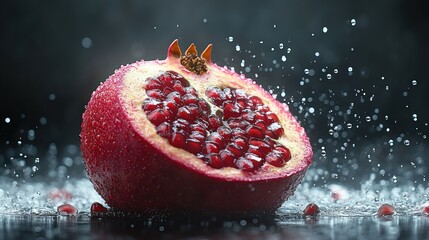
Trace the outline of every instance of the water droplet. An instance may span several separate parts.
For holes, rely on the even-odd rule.
[[[320,56],[320,53],[319,52],[315,52],[315,56],[318,57]]]
[[[237,44],[235,48],[237,52],[240,51],[240,46],[238,45]]]
[[[287,59],[286,56],[283,55],[281,58],[281,59],[284,63]]]
[[[355,26],[356,24],[356,20],[355,19],[351,19],[351,21],[350,21],[352,26]]]
[[[203,20],[203,23],[207,23],[207,19],[205,17]]]
[[[234,42],[232,41],[234,40],[232,36],[230,36],[229,38],[228,36],[228,41],[230,42]]]
[[[323,27],[323,30],[322,28],[323,33],[325,33],[329,30],[328,29],[327,27]]]
[[[409,146],[410,145],[410,141],[408,140],[404,140],[404,145]]]
[[[8,117],[5,118],[5,123],[10,123],[11,121],[12,120]]]
[[[331,74],[327,74],[327,79],[331,79],[332,77],[332,75]]]
[[[412,80],[412,85],[415,86],[417,85],[417,80]]]
[[[310,69],[304,69],[304,74],[308,75],[310,71],[308,70]]]
[[[352,72],[353,70],[353,68],[352,67],[348,67],[348,72]]]
[[[283,43],[280,43],[279,45],[279,49],[283,49],[284,46]]]
[[[86,48],[90,48],[92,46],[92,42],[91,38],[87,37],[86,37],[82,39],[81,42],[82,47]]]

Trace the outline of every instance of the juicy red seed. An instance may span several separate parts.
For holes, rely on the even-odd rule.
[[[197,90],[196,92],[195,88],[191,87],[186,87],[188,88],[185,88],[186,93],[194,95],[197,95]]]
[[[147,82],[145,87],[146,91],[148,91],[154,89],[160,89],[162,88],[162,84],[161,83],[158,79],[154,78],[149,78]]]
[[[284,155],[285,161],[289,161],[291,158],[291,153],[289,149],[283,146],[277,146],[274,149],[274,151],[276,151],[280,152]]]
[[[255,113],[252,111],[247,109],[242,112],[242,116],[241,116],[243,120],[247,121],[251,123],[254,122],[255,118]]]
[[[278,136],[281,136],[284,132],[284,130],[278,122],[274,122],[268,126],[268,130],[272,131],[273,132]]]
[[[165,107],[166,107],[171,111],[173,115],[176,115],[178,110],[178,107],[175,101],[173,100],[166,100],[164,103]]]
[[[190,112],[187,106],[183,106],[179,108],[177,113],[177,117],[180,118],[184,119],[190,122],[192,122],[194,121],[196,117]]]
[[[227,150],[221,150],[219,154],[226,168],[227,167],[232,167],[236,166],[234,164],[235,157],[232,153]]]
[[[172,100],[179,106],[183,105],[182,104],[182,102],[180,94],[177,92],[172,92],[168,94],[167,95],[166,99],[168,100]]]
[[[158,100],[150,98],[146,98],[143,102],[143,110],[146,112],[152,111],[158,108],[160,108],[162,107],[162,103]]]
[[[196,154],[200,152],[202,148],[202,145],[200,140],[193,138],[186,140],[186,150],[191,153]],[[189,137],[192,137],[192,133],[191,136]]]
[[[245,130],[248,136],[256,138],[262,138],[264,137],[264,133],[259,127],[255,126],[250,126],[245,129],[247,130]]]
[[[197,132],[198,132],[203,135],[206,136],[207,132],[205,128],[199,124],[197,123],[193,124],[191,124],[190,127],[191,130]]]
[[[205,142],[203,147],[202,149],[202,153],[205,154],[215,153],[219,153],[219,149],[220,150],[216,143],[212,142]]]
[[[185,95],[186,93],[186,92],[182,84],[179,80],[176,80],[173,87],[173,90],[177,92],[181,95]]]
[[[185,94],[183,97],[183,103],[187,105],[192,104],[198,104],[199,100],[195,95],[189,94]]]
[[[108,211],[108,209],[101,204],[102,203],[94,202],[91,206],[90,210],[92,214],[103,213],[109,212]]]
[[[232,135],[232,130],[228,127],[224,126],[220,126],[217,130],[217,134],[218,132],[219,134],[225,141],[229,141],[231,139]]]
[[[264,155],[268,154],[271,148],[269,144],[262,140],[255,139],[251,139],[249,142],[249,150],[252,145],[252,148],[256,148],[257,151]]]
[[[258,122],[258,120],[264,122],[265,124],[265,114],[261,112],[257,111],[255,113],[255,122]]]
[[[198,101],[198,105],[200,109],[203,114],[208,114],[206,115],[210,114],[211,110],[209,105],[205,100],[201,99]]]
[[[156,130],[157,134],[161,136],[166,138],[166,137],[170,136],[172,132],[171,126],[168,122],[164,122],[162,123],[156,127]]]
[[[247,151],[248,145],[247,141],[246,140],[246,139],[239,137],[234,137],[232,141],[232,143],[237,145],[238,147],[244,151]]]
[[[156,109],[151,112],[147,114],[147,117],[150,122],[156,126],[157,126],[163,122],[167,121],[166,120],[166,117],[165,117],[163,109]]]
[[[266,130],[268,131],[265,131],[265,135],[273,139],[278,139],[278,137],[276,133],[270,130]]]
[[[167,87],[163,89],[163,94],[167,96],[171,93],[175,93],[179,95],[180,97],[180,94],[179,93],[174,91],[172,88],[168,87]]]
[[[223,167],[223,162],[220,156],[216,153],[211,153],[213,154],[209,154],[208,159],[208,165],[209,165],[214,168],[219,169]]]
[[[304,215],[309,216],[314,216],[318,215],[320,211],[318,205],[314,204],[315,203],[311,203],[309,204],[305,207],[304,212],[303,210]]]
[[[170,109],[166,108],[164,108],[163,111],[164,115],[166,119],[166,121],[170,122],[173,121],[175,116],[174,115]]]
[[[272,112],[268,111],[265,115],[266,115],[266,119],[268,125],[269,124],[276,122],[279,122],[279,120],[277,116]]]
[[[248,105],[247,100],[243,99],[237,99],[236,104],[237,105],[239,109],[244,109],[248,107]]]
[[[228,120],[229,118],[233,118],[241,116],[240,115],[240,109],[238,105],[236,104],[231,103],[227,103],[223,105],[224,115],[224,119]]]
[[[253,105],[257,106],[259,105],[263,105],[263,103],[261,99],[259,97],[255,96],[251,96],[249,99],[253,104]]]
[[[204,143],[205,137],[202,133],[201,133],[197,131],[193,131],[190,135],[189,138],[197,140],[200,142],[201,145],[203,141]]]
[[[247,99],[248,97],[248,96],[243,90],[239,89],[235,89],[234,92],[236,99]]]
[[[187,120],[179,118],[172,123],[172,127],[174,131],[182,131],[188,133],[190,132],[190,124]]]
[[[265,131],[267,131],[267,127],[264,121],[260,120],[258,120],[255,122],[255,126],[259,127],[265,134]]]
[[[232,131],[232,136],[244,138],[247,138],[246,132],[243,129],[239,128],[233,128]]]
[[[57,212],[61,215],[76,215],[78,212],[78,210],[73,206],[69,204],[64,204],[57,207]]]
[[[429,215],[429,206],[427,206],[423,207],[423,211],[422,209],[423,213],[423,214],[428,215]]]
[[[209,125],[210,129],[215,130],[219,127],[222,126],[222,122],[219,118],[218,116],[214,115],[210,115],[208,118]]]
[[[147,96],[152,98],[159,99],[163,100],[164,98],[164,96],[161,90],[159,89],[152,89],[154,90],[150,90],[146,92],[146,94]]]
[[[225,141],[224,143],[225,139],[219,134],[220,133],[214,132],[208,136],[207,141],[213,142],[216,143],[219,148],[223,148],[225,145]]]
[[[236,160],[235,164],[237,168],[242,170],[245,171],[254,171],[255,169],[255,167],[252,161],[243,157],[241,157]]]
[[[216,87],[210,87],[205,91],[206,96],[210,98],[216,106],[220,106],[225,98],[225,96],[224,92],[220,89]]]
[[[245,156],[245,158],[251,161],[255,169],[258,168],[259,168],[263,165],[264,161],[263,159],[255,154],[250,153],[246,153]]]
[[[223,91],[225,96],[225,100],[229,100],[233,98],[234,97],[233,93],[230,88],[224,88]]]
[[[182,132],[173,132],[169,138],[168,138],[171,145],[175,146],[173,147],[182,148],[182,150],[185,146],[186,142],[185,138],[185,134]]]
[[[226,151],[227,150],[233,155],[237,158],[244,155],[244,153],[242,149],[234,143],[231,143],[226,147]]]
[[[396,211],[394,207],[392,205],[388,204],[382,204],[379,208],[377,212],[377,215],[381,217],[384,216],[388,216],[393,215]]]
[[[265,158],[265,161],[270,164],[276,167],[281,167],[285,165],[287,160],[286,161],[286,156],[281,152],[277,151],[273,151],[269,153],[268,153]]]

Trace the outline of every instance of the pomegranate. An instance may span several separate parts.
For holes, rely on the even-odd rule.
[[[193,43],[183,55],[176,39],[170,46],[165,60],[142,61],[119,68],[93,93],[84,113],[81,134],[81,149],[86,169],[95,188],[113,210],[133,212],[158,212],[272,213],[293,193],[311,162],[312,154],[310,143],[303,129],[289,111],[287,106],[277,101],[253,81],[226,68],[219,67],[211,61],[211,44],[199,56]]]

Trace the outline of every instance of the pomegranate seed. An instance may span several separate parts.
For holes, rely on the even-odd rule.
[[[143,109],[146,113],[162,107],[162,103],[159,100],[150,98],[146,98],[143,102]]]
[[[156,127],[156,130],[157,134],[161,136],[166,138],[170,136],[172,132],[171,126],[168,122],[164,122],[162,123]]]
[[[267,131],[267,127],[264,121],[260,120],[258,120],[255,122],[255,126],[259,127],[264,133]]]
[[[204,143],[205,137],[202,133],[201,133],[197,131],[192,131],[189,137],[191,139],[193,139],[198,140],[200,143],[200,145],[203,141]]]
[[[225,96],[225,100],[229,100],[233,98],[233,95],[230,88],[224,88],[223,91]]]
[[[191,138],[186,140],[186,150],[191,153],[196,154],[200,152],[202,148],[202,144],[200,140],[193,138]],[[192,137],[192,133],[191,136],[189,137]]]
[[[227,150],[221,150],[219,154],[223,162],[223,164],[227,167],[232,167],[236,166],[234,164],[235,157],[232,153]]]
[[[248,99],[253,103],[254,106],[264,105],[263,104],[262,100],[258,97],[254,96],[252,96]]]
[[[164,114],[164,113],[163,109],[156,109],[151,112],[147,114],[147,117],[150,122],[156,126],[160,125],[161,123],[166,121],[167,120]]]
[[[183,106],[179,108],[177,113],[177,117],[180,118],[184,119],[190,122],[193,122],[195,119],[196,118],[192,115],[187,106]]]
[[[246,153],[245,156],[245,158],[251,161],[255,169],[257,169],[261,167],[263,165],[264,161],[262,158],[254,154],[250,153]]]
[[[154,78],[149,78],[148,77],[147,82],[145,87],[146,91],[156,89],[160,89],[162,88],[162,84],[161,83],[158,79]]]
[[[220,89],[216,87],[209,87],[206,91],[205,93],[207,97],[209,97],[216,106],[221,106],[224,99],[225,99],[225,95],[223,91]]]
[[[220,126],[217,130],[217,134],[218,132],[219,134],[225,141],[229,141],[231,139],[232,135],[232,130],[228,127],[224,126]]]
[[[200,111],[204,114],[209,115],[211,112],[210,106],[209,105],[205,100],[201,99],[198,101],[198,105],[200,109]]]
[[[245,131],[240,128],[233,128],[232,131],[232,135],[236,137],[247,138],[247,136],[245,132]]]
[[[427,206],[423,207],[423,211],[422,209],[423,213],[424,214],[429,216],[429,206]]]
[[[202,152],[203,154],[218,153],[219,153],[219,149],[220,150],[216,143],[212,142],[205,142],[203,147]]]
[[[247,99],[248,97],[246,93],[244,93],[246,92],[240,89],[235,89],[234,92],[236,99]]]
[[[269,130],[267,130],[266,132],[265,130],[265,135],[273,139],[278,139],[278,137],[273,131]]]
[[[235,164],[237,168],[242,170],[245,171],[253,171],[255,168],[252,161],[243,157],[241,157],[236,160]]]
[[[244,109],[246,110],[243,110],[242,115],[242,119],[251,123],[253,123],[255,119],[255,113],[252,111],[248,109]]]
[[[248,101],[244,99],[237,99],[236,104],[239,108],[240,109],[244,109],[248,107]]]
[[[215,132],[214,132],[208,136],[207,141],[213,142],[217,144],[218,147],[219,145],[219,148],[223,148],[225,145],[224,139],[223,138],[219,133]]]
[[[191,130],[197,132],[198,132],[204,136],[205,137],[207,132],[205,128],[198,123],[194,123],[196,124],[191,124],[190,127]]]
[[[379,208],[377,212],[377,215],[381,217],[385,216],[389,216],[393,215],[396,211],[394,207],[392,205],[388,204],[382,204]]]
[[[163,111],[163,113],[167,122],[169,122],[173,121],[175,116],[174,115],[170,109],[166,108],[164,108]]]
[[[108,212],[108,209],[101,204],[102,203],[94,202],[91,206],[91,213],[93,214],[104,213]]]
[[[265,116],[266,118],[267,125],[268,124],[270,124],[275,122],[279,122],[279,120],[277,116],[273,112],[269,111],[268,111]]]
[[[255,113],[255,122],[261,121],[265,123],[265,114],[261,112],[257,111],[253,112]]]
[[[165,87],[163,90],[163,94],[167,96],[171,93],[173,93],[173,92],[178,95],[180,96],[180,95],[179,93],[174,91],[173,89],[169,87]]]
[[[178,106],[175,101],[170,99],[171,100],[167,100],[164,102],[164,106],[169,109],[172,113],[174,115],[176,115],[178,110]]]
[[[164,96],[161,90],[159,89],[152,89],[154,90],[150,90],[146,92],[146,95],[149,97],[162,100],[164,99]]]
[[[304,215],[309,216],[314,216],[318,215],[320,211],[318,205],[314,204],[315,203],[312,203],[308,204],[305,208],[303,212],[304,212]]]
[[[245,130],[248,136],[261,139],[262,138],[264,137],[264,134],[260,128],[256,126],[250,126],[245,129],[247,130]]]
[[[183,97],[183,102],[185,105],[194,104],[198,104],[199,100],[200,99],[195,96],[196,95],[189,94],[185,94]]]
[[[332,192],[331,195],[334,201],[335,202],[336,202],[341,198],[341,194],[337,192]]]
[[[169,138],[169,143],[175,147],[180,148],[184,148],[185,146],[186,141],[185,140],[185,134],[182,132],[173,132]]]
[[[78,213],[78,210],[73,206],[69,204],[64,204],[57,207],[57,212],[61,215],[66,215],[70,216],[75,215]]]
[[[225,103],[223,107],[224,109],[224,119],[229,120],[227,119],[239,117],[240,115],[240,109],[238,105],[237,104],[229,103]]]
[[[234,137],[232,141],[233,145],[234,144],[244,151],[246,151],[248,147],[248,141],[247,143],[246,139],[239,137]]]
[[[185,90],[187,94],[191,94],[196,96],[197,94],[196,90],[194,90],[196,89],[192,87],[188,87],[186,88],[185,89]]]
[[[218,155],[220,154],[215,153],[211,153],[210,155],[209,153],[208,160],[209,160],[208,163],[211,167],[218,169],[222,168],[223,166],[223,162],[220,156]]]
[[[283,146],[277,146],[273,149],[276,151],[280,152],[284,155],[285,161],[289,161],[291,158],[291,153],[289,149]]]
[[[244,155],[244,153],[242,149],[234,143],[230,143],[226,148],[226,150],[227,150],[237,158]]]
[[[167,72],[163,74],[162,73],[159,77],[158,75],[158,79],[163,86],[171,88],[172,86],[173,88],[173,79],[172,79],[174,75],[173,74],[172,72]]]
[[[265,158],[265,161],[270,164],[276,167],[281,167],[285,165],[286,164],[286,160],[284,154],[280,152],[276,151],[273,151],[269,153],[268,154]]]
[[[249,151],[253,151],[251,152],[254,153],[258,155],[257,153],[261,154],[259,155],[264,155],[264,156],[269,153],[270,149],[270,145],[265,142],[261,140],[255,139],[251,139],[249,142]]]
[[[175,105],[182,106],[182,102],[180,94],[177,92],[172,92],[168,94],[167,95],[166,99],[168,100],[172,100],[177,104]]]
[[[209,123],[210,129],[215,130],[222,125],[222,123],[220,119],[215,115],[211,115],[208,117],[208,121]]]
[[[176,80],[173,87],[173,90],[177,92],[181,95],[185,95],[186,93],[186,92],[182,84],[179,80]]]
[[[276,135],[277,136],[281,136],[284,132],[284,130],[278,122],[275,122],[273,123],[268,126],[268,130],[273,131]]]
[[[185,133],[189,133],[190,131],[190,125],[188,121],[184,119],[178,118],[180,119],[175,120],[172,125],[172,129],[175,131],[181,131]]]

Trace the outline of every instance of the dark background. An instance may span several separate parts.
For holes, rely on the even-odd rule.
[[[429,102],[427,73],[429,65],[429,18],[427,1],[386,0],[376,1],[222,1],[5,1],[1,8],[1,24],[2,34],[0,48],[1,65],[0,106],[0,150],[5,151],[20,145],[19,141],[46,149],[54,142],[57,146],[78,145],[81,116],[93,90],[121,65],[144,59],[164,59],[168,45],[177,37],[184,49],[193,41],[201,51],[209,42],[214,44],[213,61],[220,65],[228,65],[256,80],[265,88],[279,94],[283,88],[287,96],[279,99],[285,101],[307,130],[318,155],[321,151],[321,145],[333,145],[332,150],[338,149],[336,137],[329,131],[338,124],[353,123],[353,127],[343,137],[349,142],[364,140],[369,142],[389,134],[386,140],[400,138],[413,140],[412,144],[427,143],[429,113],[426,108]],[[350,106],[354,102],[353,113],[343,115]],[[305,74],[305,69],[314,69],[314,74]],[[316,110],[312,115],[307,112],[310,106]],[[314,98],[311,104],[300,99]],[[374,118],[369,122],[364,121],[366,116]],[[417,114],[418,122],[413,119],[412,114]],[[36,137],[28,135],[33,129]],[[280,61],[284,54],[288,61]],[[356,26],[351,23],[351,19],[356,19]],[[327,79],[327,73],[332,74],[332,79]],[[376,130],[380,123],[385,128]],[[352,74],[347,71],[349,67],[353,68]],[[241,60],[245,60],[245,66],[241,66]],[[246,72],[245,67],[250,67],[250,71]],[[324,34],[323,27],[329,30]],[[414,79],[418,85],[411,84]]]

